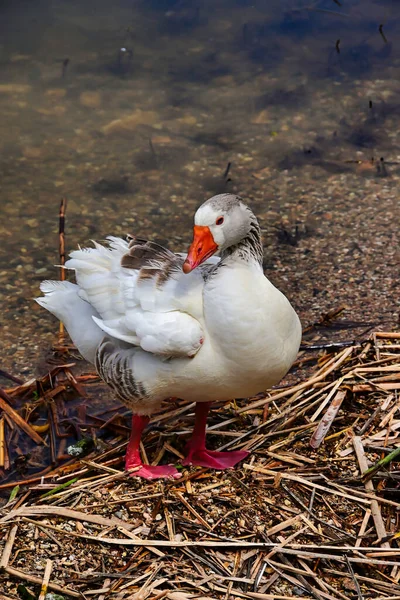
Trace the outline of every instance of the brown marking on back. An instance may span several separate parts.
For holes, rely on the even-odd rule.
[[[126,261],[130,266],[127,267],[137,269],[143,267],[151,261],[170,261],[175,262],[177,258],[175,254],[155,242],[144,240],[140,238],[132,238],[129,244],[129,252],[123,257],[122,261],[128,256],[136,260],[133,261]]]
[[[138,270],[147,265],[150,261],[159,260],[158,258],[159,254],[152,248],[146,244],[147,245],[135,245],[130,248],[129,252],[122,257],[121,262],[122,267],[134,269]]]
[[[157,287],[162,287],[170,278],[172,273],[177,269],[181,268],[183,262],[183,258],[175,254],[157,243],[139,238],[133,237],[129,237],[129,252],[124,255],[121,260],[121,266],[125,268],[139,270],[138,284],[142,281],[154,278]]]
[[[155,267],[142,267],[139,272],[139,276],[137,282],[138,285],[142,282],[146,280],[150,280],[155,278],[161,275],[162,271],[159,269]]]

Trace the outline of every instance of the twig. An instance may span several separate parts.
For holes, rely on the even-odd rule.
[[[385,44],[389,43],[388,42],[388,41],[383,31],[383,24],[380,24],[379,27],[379,32]]]
[[[348,341],[337,342],[317,343],[302,343],[300,346],[300,350],[304,351],[325,350],[338,350],[359,344],[363,343],[362,340],[352,340]]]
[[[49,559],[47,559],[41,587],[40,596],[39,594],[38,600],[45,600],[45,596],[46,596],[52,570],[53,566],[53,561]]]
[[[16,535],[18,528],[18,524],[12,525],[12,527],[7,538],[0,561],[0,570],[5,568],[8,564],[9,560],[13,547]]]
[[[358,436],[362,436],[368,429],[375,419],[380,413],[382,409],[381,406],[378,406],[373,413],[367,420],[361,428],[357,431]]]
[[[21,580],[25,580],[35,584],[42,585],[42,579],[33,575],[27,573],[19,569],[13,567],[7,566],[4,570],[8,574]],[[69,596],[77,598],[81,598],[83,596],[81,594],[72,590],[53,583],[49,583],[48,588]]]
[[[4,417],[1,417],[0,420],[0,467],[4,467],[5,465],[5,428]]]
[[[232,549],[246,549],[275,550],[280,553],[295,555],[297,554],[307,558],[326,558],[345,562],[344,556],[329,552],[340,551],[348,553],[354,550],[357,555],[348,559],[353,563],[398,566],[398,561],[377,560],[370,558],[371,548],[344,546],[292,543],[285,545],[281,543],[249,542],[232,539],[225,541],[201,540],[189,540],[185,541],[175,540],[133,539],[127,538],[112,538],[98,535],[82,534],[64,529],[44,522],[38,522],[41,527],[50,529],[64,535],[112,545],[119,545],[128,547],[135,546],[166,548],[192,548],[197,547],[201,548]],[[377,547],[374,551],[374,556],[385,556],[386,552],[384,548]],[[400,557],[400,549],[392,549],[389,556]],[[365,552],[367,557],[363,558],[358,555],[361,551]],[[324,552],[313,551],[313,549],[321,550]]]
[[[320,371],[317,375],[282,392],[280,392],[268,398],[264,398],[242,408],[238,410],[238,414],[249,411],[250,409],[257,408],[264,405],[267,400],[271,402],[287,396],[304,389],[311,387],[316,383],[324,380],[328,375],[339,367],[344,361],[348,359],[354,350],[354,346],[353,346],[344,350],[328,362]]]
[[[398,447],[385,457],[376,462],[373,466],[369,468],[362,474],[362,478],[364,482],[369,481],[378,470],[382,467],[386,468],[390,463],[400,455],[400,447]]]
[[[140,538],[136,535],[132,533],[125,528],[120,526],[119,528],[118,526],[118,530],[126,536],[134,540],[140,540]],[[164,555],[166,554],[154,547],[149,546],[145,548],[156,555],[157,556],[162,557],[166,556]]]
[[[184,505],[202,525],[208,529],[212,529],[212,528],[207,521],[205,521],[202,517],[189,503],[180,492],[176,491],[175,494]]]
[[[45,442],[41,437],[20,415],[7,403],[11,401],[11,399],[0,387],[0,407],[22,430],[30,436],[32,440],[39,444],[44,444]]]
[[[310,443],[311,447],[315,449],[319,447],[323,441],[332,424],[332,423],[335,418],[346,395],[346,391],[339,390],[334,397],[331,403],[324,416],[320,422],[316,430],[313,434],[311,438]]]
[[[15,375],[10,374],[2,369],[0,369],[0,377],[2,377],[11,381],[18,384],[18,385],[22,385],[24,382],[20,378],[13,376]]]
[[[362,541],[362,537],[363,537],[366,530],[369,519],[371,515],[371,510],[367,509],[364,516],[355,544],[356,547],[361,545]]]
[[[371,499],[370,503],[372,515],[379,541],[388,535],[387,534],[383,520],[379,504],[376,499]],[[353,443],[360,469],[361,475],[368,470],[368,465],[361,438],[357,436],[353,436]],[[365,481],[365,487],[368,492],[375,492],[372,481]],[[386,548],[390,548],[390,544],[387,542],[383,542],[382,546]]]
[[[65,280],[65,271],[64,267],[65,263],[65,218],[66,206],[67,202],[65,198],[62,198],[61,200],[59,212],[59,250],[60,272],[60,280],[63,281]],[[59,345],[64,345],[65,339],[65,330],[64,325],[60,320],[59,325]]]
[[[370,500],[365,498],[360,497],[342,492],[336,489],[329,489],[328,487],[313,483],[302,477],[287,473],[280,473],[267,469],[261,467],[255,466],[246,463],[243,465],[244,469],[245,469],[271,476],[279,481],[280,478],[291,480],[319,490],[343,497],[352,500],[363,503],[369,504]]]
[[[0,520],[0,524],[5,523],[18,517],[50,515],[55,515],[80,521],[84,521],[108,527],[123,527],[129,530],[135,527],[116,517],[109,518],[103,517],[100,515],[93,515],[89,513],[82,512],[59,506],[23,506],[23,507],[13,510]],[[47,526],[44,522],[43,527]]]
[[[363,600],[363,595],[362,595],[360,586],[356,577],[352,566],[347,554],[346,553],[345,557],[349,571],[350,573],[356,588],[357,593],[359,600]]]

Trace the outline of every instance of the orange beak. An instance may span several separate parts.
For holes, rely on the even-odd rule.
[[[214,240],[214,239],[208,226],[194,226],[194,232],[193,241],[189,249],[187,257],[183,265],[183,271],[186,275],[210,257],[217,251],[218,247]]]

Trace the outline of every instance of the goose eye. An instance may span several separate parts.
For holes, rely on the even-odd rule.
[[[222,217],[217,218],[216,223],[216,225],[222,225],[224,221],[224,217],[220,216]]]

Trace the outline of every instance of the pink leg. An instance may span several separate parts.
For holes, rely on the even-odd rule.
[[[125,459],[125,469],[128,470],[140,466],[141,468],[130,475],[140,477],[147,479],[168,478],[178,478],[182,476],[174,467],[166,465],[158,466],[144,465],[141,459],[139,449],[140,441],[142,433],[149,421],[149,416],[132,415],[132,428]]]
[[[196,405],[194,430],[191,438],[187,446],[187,456],[182,462],[183,465],[194,465],[212,468],[219,470],[223,470],[232,467],[249,455],[246,451],[221,452],[207,450],[205,446],[206,432],[206,422],[211,403],[197,403]]]

